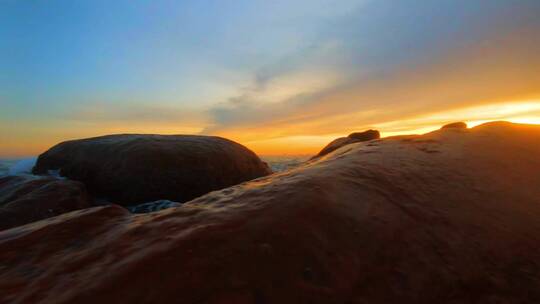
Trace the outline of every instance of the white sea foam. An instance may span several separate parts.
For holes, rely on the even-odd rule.
[[[66,178],[60,175],[60,169],[56,169],[58,170],[47,170],[47,175],[55,177],[61,179],[66,179]]]
[[[10,167],[8,173],[10,175],[27,174],[31,174],[32,170],[36,163],[37,159],[37,157],[33,157],[31,158],[27,158],[20,160]]]
[[[177,202],[175,202],[168,200],[156,200],[158,201],[149,202],[141,204],[134,206],[128,207],[128,210],[133,213],[148,213],[170,208],[177,207],[181,206],[181,204]]]

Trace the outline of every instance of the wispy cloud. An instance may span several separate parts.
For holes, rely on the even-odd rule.
[[[325,24],[315,41],[307,42],[306,49],[291,55],[255,73],[253,84],[236,96],[209,109],[212,124],[203,132],[234,136],[243,140],[289,136],[320,135],[344,132],[424,114],[478,104],[508,100],[516,100],[533,95],[540,95],[540,59],[537,55],[540,51],[540,4],[535,1],[524,1],[510,8],[502,2],[494,1],[490,4],[473,1],[468,5],[461,1],[426,2],[421,6],[411,6],[405,2],[394,5],[384,1],[360,8]],[[297,86],[280,97],[280,90],[287,90],[287,86],[272,86],[272,84],[286,83],[283,79],[292,79],[300,84],[304,78],[305,86]],[[310,86],[310,75],[328,76],[328,81],[320,81],[318,86]]]
[[[92,123],[135,123],[139,122],[152,123],[174,123],[180,125],[202,125],[206,123],[205,113],[193,108],[161,105],[160,104],[152,105],[144,103],[139,104],[131,103],[124,104],[120,103],[107,103],[93,102],[86,105],[79,105],[60,114],[63,119],[81,122]]]

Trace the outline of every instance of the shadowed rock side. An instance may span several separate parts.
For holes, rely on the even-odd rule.
[[[209,194],[178,207],[150,214],[132,215],[118,207],[98,207],[74,212],[0,233],[0,302],[39,303],[375,303],[540,303],[540,146],[540,127],[495,123],[461,131],[441,130],[421,136],[406,136],[384,139],[369,145],[352,145],[294,169]]]
[[[366,130],[368,131],[351,133],[348,137],[339,138],[333,141],[323,148],[316,156],[312,157],[313,160],[319,157],[323,156],[336,150],[346,145],[352,144],[352,143],[368,141],[380,138],[380,133],[376,130]]]
[[[78,182],[63,180],[51,177],[39,177],[28,175],[22,175],[20,176],[8,176],[0,178],[0,230],[22,225],[39,220],[51,217],[71,211],[91,207],[91,200],[83,184]]]
[[[212,191],[227,187],[270,174],[270,169],[251,151],[238,143],[218,137],[187,135],[147,135],[125,134],[123,135],[112,135],[64,142],[57,145],[39,156],[33,172],[37,174],[44,174],[51,170],[60,170],[60,175],[82,182],[97,196],[105,197],[116,203],[124,205],[131,205],[164,199],[180,202],[184,202]]]

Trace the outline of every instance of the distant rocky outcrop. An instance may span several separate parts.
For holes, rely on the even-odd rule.
[[[352,133],[347,137],[338,138],[330,143],[326,146],[312,159],[317,158],[323,156],[340,148],[346,145],[352,144],[352,143],[368,141],[381,138],[379,131],[371,129],[363,132],[358,132]]]
[[[79,182],[58,179],[51,177],[38,177],[30,175],[22,175],[18,176],[8,176],[0,178],[0,230],[14,227],[62,214],[71,211],[91,207],[91,200],[83,184]]]
[[[540,161],[540,126],[496,123],[479,126],[464,132],[435,131],[425,135],[388,138],[366,145],[353,145],[346,151],[337,151],[288,171],[211,193],[174,208],[147,214],[133,215],[118,206],[95,207],[0,232],[0,303],[7,303],[308,303],[540,303]]]
[[[456,122],[454,123],[450,123],[445,125],[440,129],[465,129],[467,128],[467,124],[463,122]]]
[[[179,202],[184,202],[214,190],[220,189],[270,174],[271,170],[251,151],[238,143],[219,137],[187,135],[148,135],[124,134],[69,141],[58,144],[39,156],[33,172],[37,174],[44,174],[53,170],[59,170],[59,175],[84,183],[92,193],[99,197],[105,197],[114,202],[123,205],[133,205],[163,199]]]

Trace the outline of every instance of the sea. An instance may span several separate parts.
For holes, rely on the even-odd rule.
[[[275,156],[261,156],[260,158],[268,164],[271,168],[273,172],[280,172],[288,170],[298,166],[309,159],[313,155],[277,155]]]
[[[261,156],[261,159],[267,163],[271,168],[275,172],[280,172],[288,170],[297,166],[308,160],[310,156],[308,155],[274,155],[270,156]],[[15,159],[0,159],[0,176],[20,174],[30,174],[33,166],[35,162],[36,158],[32,157],[33,158]]]
[[[0,176],[8,175],[11,167],[12,167],[20,160],[14,159],[7,160],[3,159],[5,160],[0,160]]]

